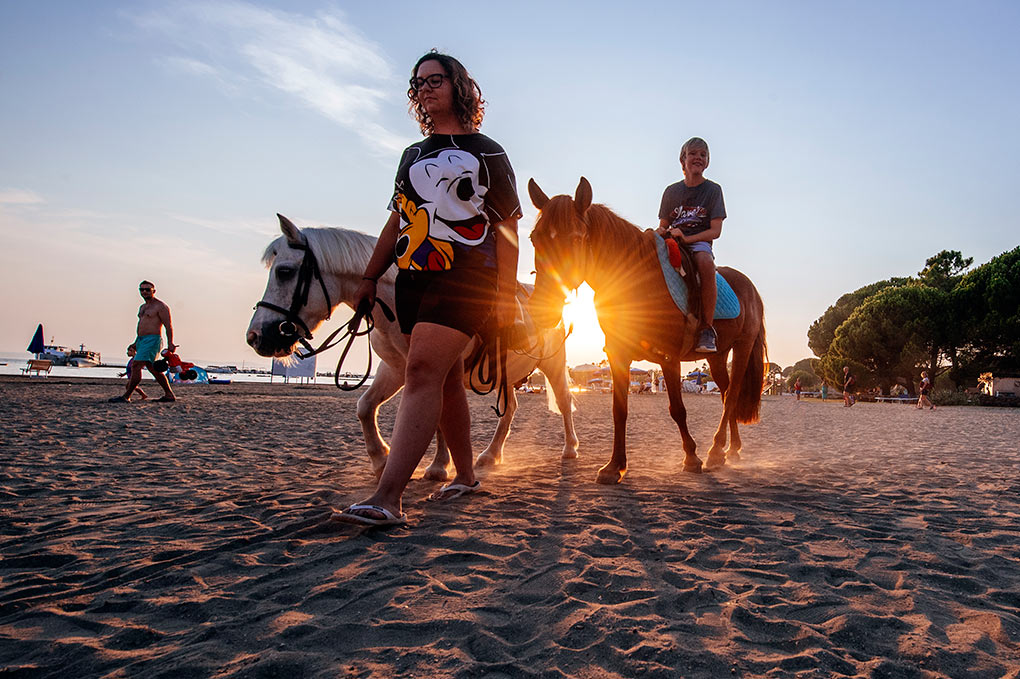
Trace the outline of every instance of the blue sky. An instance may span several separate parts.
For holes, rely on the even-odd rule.
[[[188,360],[266,365],[244,344],[244,331],[267,278],[258,256],[276,231],[275,212],[285,213],[301,226],[332,225],[379,233],[400,148],[418,137],[404,98],[410,66],[432,46],[460,57],[480,83],[489,105],[483,131],[504,145],[515,167],[526,214],[520,228],[526,236],[535,218],[524,185],[533,176],[549,194],[571,192],[583,173],[593,184],[595,196],[635,223],[654,227],[662,188],[682,177],[676,154],[685,138],[702,135],[712,146],[710,177],[723,185],[729,215],[716,246],[717,262],[741,269],[755,281],[765,301],[771,358],[784,366],[808,355],[805,330],[839,295],[876,280],[918,272],[929,255],[954,248],[981,263],[1017,245],[1020,51],[1020,6],[1013,2],[645,3],[626,9],[619,3],[482,3],[467,10],[461,3],[207,2],[0,3],[0,316],[0,352],[24,350],[38,321],[60,344],[86,343],[112,361],[133,337],[138,280],[149,278],[174,311],[176,335]],[[571,365],[601,358],[599,338],[581,328],[568,346]],[[533,269],[532,251],[522,249],[521,278]]]

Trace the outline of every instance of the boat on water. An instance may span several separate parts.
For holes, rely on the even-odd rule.
[[[45,344],[42,324],[40,323],[37,327],[31,342],[27,350],[35,355],[36,359],[51,361],[54,366],[95,367],[101,365],[101,356],[100,352],[88,350],[83,343],[78,350],[54,344],[51,338],[51,344]]]
[[[101,365],[101,356],[100,352],[88,350],[83,343],[78,350],[59,345],[49,344],[43,346],[42,351],[37,353],[37,358],[52,361],[53,365],[60,366],[89,367],[95,367]]]

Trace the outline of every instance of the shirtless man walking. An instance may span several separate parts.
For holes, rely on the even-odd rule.
[[[173,331],[169,307],[154,296],[155,288],[154,284],[148,281],[142,281],[139,286],[139,292],[144,301],[138,312],[137,338],[134,343],[136,350],[130,378],[125,393],[121,396],[111,398],[109,402],[127,402],[130,396],[141,380],[141,369],[146,367],[165,393],[157,402],[167,402],[176,400],[164,372],[158,371],[152,365],[157,360],[161,347],[161,328],[165,327],[168,349],[172,352],[178,347],[173,342]]]

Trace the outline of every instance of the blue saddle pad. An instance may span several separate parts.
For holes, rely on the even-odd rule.
[[[688,313],[688,290],[685,282],[669,262],[668,252],[663,238],[654,232],[656,247],[666,285],[677,307],[683,312]],[[717,296],[714,319],[730,319],[737,318],[740,314],[740,304],[736,295],[727,281],[717,271],[716,276]]]

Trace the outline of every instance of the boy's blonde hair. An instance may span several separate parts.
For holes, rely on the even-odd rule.
[[[689,151],[695,148],[704,148],[706,152],[710,155],[709,147],[706,141],[699,137],[693,137],[684,143],[681,149],[679,159],[680,163],[683,164]]]

